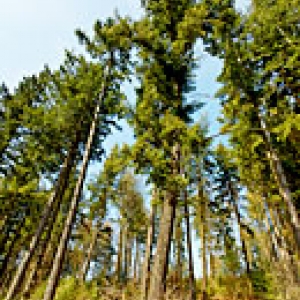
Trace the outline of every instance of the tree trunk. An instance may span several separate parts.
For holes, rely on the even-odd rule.
[[[148,225],[147,238],[145,255],[144,259],[142,276],[141,291],[141,300],[146,300],[147,298],[149,282],[149,277],[151,269],[151,265],[150,265],[153,246],[153,240],[155,229],[156,207],[157,206],[152,203],[150,209],[149,223]],[[153,191],[153,203],[155,200],[155,188]]]
[[[196,300],[196,285],[194,271],[193,257],[192,248],[191,228],[190,223],[190,217],[188,203],[188,199],[187,190],[185,190],[184,193],[184,208],[186,227],[186,238],[188,255],[189,273],[189,287],[190,291],[189,298],[188,300]]]
[[[166,281],[167,271],[169,260],[169,253],[170,247],[174,221],[175,217],[175,209],[176,211],[175,199],[171,196],[167,199],[165,199],[163,207],[163,213],[161,217],[159,228],[159,234],[158,238],[157,247],[153,269],[150,280],[150,286],[148,300],[161,300],[163,299],[166,287]]]
[[[106,91],[106,79],[105,77],[104,82],[97,106],[96,107],[92,123],[91,124],[89,135],[86,145],[81,168],[74,192],[69,211],[57,251],[54,261],[53,267],[50,276],[43,299],[46,300],[52,300],[54,297],[56,289],[59,279],[66,250],[67,244],[71,231],[74,220],[76,215],[77,209],[81,195],[83,185],[85,178],[88,165],[91,153],[92,147],[93,142],[95,138],[98,117],[102,103],[104,99]]]
[[[60,173],[55,189],[52,193],[44,210],[37,230],[33,237],[29,246],[29,250],[25,254],[19,266],[15,276],[10,287],[5,300],[11,300],[15,298],[17,291],[20,287],[24,278],[25,272],[28,266],[30,261],[34,254],[37,248],[37,246],[42,236],[44,230],[47,225],[48,220],[50,216],[56,201],[60,200],[68,184],[69,177],[77,151],[78,144],[79,140],[79,135],[78,135],[75,142],[71,146],[67,156],[65,159],[64,164]]]
[[[168,193],[163,205],[163,212],[160,220],[159,233],[157,245],[157,249],[154,262],[153,269],[151,276],[149,294],[148,300],[163,300],[166,288],[166,279],[169,261],[169,256],[171,241],[173,230],[173,226],[175,218],[176,212],[177,197],[176,192],[172,191],[172,193]],[[172,154],[173,156],[173,175],[178,175],[180,171],[180,167],[179,163],[180,159],[180,147],[177,143],[173,148]]]

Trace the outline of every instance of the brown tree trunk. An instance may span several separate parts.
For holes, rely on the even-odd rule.
[[[25,254],[19,266],[15,276],[10,287],[5,300],[11,300],[15,298],[17,290],[19,289],[23,281],[25,273],[30,261],[34,254],[37,248],[37,246],[41,238],[50,216],[56,201],[60,200],[67,186],[69,178],[70,173],[76,156],[79,139],[79,135],[78,135],[75,142],[71,146],[67,156],[65,159],[64,164],[60,173],[55,189],[52,193],[44,210],[36,232],[32,238],[29,249]]]
[[[43,300],[52,300],[54,297],[56,289],[59,279],[66,250],[73,223],[76,215],[77,209],[81,195],[83,185],[85,178],[88,165],[92,149],[92,145],[95,138],[97,124],[99,112],[105,97],[106,89],[106,77],[104,82],[97,106],[96,107],[92,123],[91,124],[89,135],[85,148],[82,165],[78,179],[76,185],[68,214],[63,231],[57,251],[54,261],[53,267],[50,276],[46,289]]]
[[[176,213],[177,197],[177,192],[173,191],[167,193],[167,197],[164,201],[163,208],[163,212],[160,220],[159,233],[155,258],[150,283],[149,295],[148,300],[163,300],[166,288],[166,279],[169,261],[169,255],[174,222]],[[172,152],[173,160],[173,175],[178,175],[180,171],[180,147],[178,143],[173,147]]]

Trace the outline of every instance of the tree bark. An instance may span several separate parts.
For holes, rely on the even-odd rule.
[[[93,120],[91,124],[89,135],[85,148],[82,165],[79,176],[77,181],[68,215],[65,224],[64,228],[57,251],[54,261],[53,267],[50,276],[43,299],[46,300],[52,300],[54,297],[56,289],[59,279],[66,250],[67,244],[71,231],[74,220],[76,215],[77,209],[81,195],[83,185],[85,178],[88,165],[92,149],[92,145],[95,138],[98,116],[103,103],[106,92],[106,77],[105,77],[101,93],[99,99],[98,103],[96,106],[94,115]]]

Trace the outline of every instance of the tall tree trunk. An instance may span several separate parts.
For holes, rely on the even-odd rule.
[[[193,257],[192,248],[191,225],[190,227],[190,216],[188,204],[188,198],[187,191],[185,188],[184,195],[184,210],[186,226],[186,239],[188,255],[189,273],[189,288],[190,292],[188,300],[196,300],[196,285],[194,271]]]
[[[153,198],[152,203],[150,209],[149,221],[147,233],[146,249],[145,254],[143,266],[142,276],[141,291],[141,300],[146,300],[147,298],[149,282],[149,277],[151,268],[150,266],[151,258],[153,247],[153,240],[155,229],[156,207],[156,206],[153,202],[155,201],[156,195],[155,189],[154,187],[153,194]]]
[[[155,258],[150,283],[149,295],[148,300],[162,300],[166,289],[166,279],[169,261],[169,255],[174,222],[176,213],[177,196],[174,190],[171,194],[169,191],[163,205],[163,212],[160,220],[159,233]],[[172,148],[173,162],[172,170],[174,175],[178,175],[180,166],[179,164],[180,154],[180,147],[178,143]]]
[[[41,238],[50,216],[56,201],[60,200],[68,184],[69,176],[76,156],[78,145],[79,139],[79,135],[78,135],[75,142],[72,144],[66,157],[64,163],[54,190],[49,198],[48,202],[42,214],[42,217],[39,223],[38,228],[31,240],[28,251],[25,254],[20,264],[6,296],[5,300],[11,300],[15,298],[17,290],[19,289],[23,281],[25,273],[30,261],[34,254],[37,248],[37,246]]]
[[[76,215],[77,209],[81,195],[83,185],[85,178],[88,165],[91,153],[92,147],[93,142],[95,138],[98,116],[103,103],[106,92],[106,77],[105,77],[101,93],[100,94],[99,100],[96,106],[94,115],[93,120],[91,124],[89,135],[85,148],[81,169],[74,192],[69,211],[65,224],[64,228],[57,251],[54,261],[53,267],[50,276],[43,299],[46,300],[52,300],[54,297],[56,289],[59,279],[66,250],[67,244],[71,231],[74,220]]]

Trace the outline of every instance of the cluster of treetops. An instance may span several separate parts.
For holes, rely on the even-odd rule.
[[[30,299],[44,300],[63,299],[130,299],[151,300],[174,299],[255,299],[298,300],[300,295],[300,220],[300,53],[299,0],[253,0],[246,14],[237,11],[233,0],[144,0],[141,4],[144,10],[143,16],[137,20],[119,16],[96,22],[91,37],[77,29],[78,40],[85,48],[83,55],[66,51],[65,61],[54,71],[47,66],[36,75],[24,77],[12,91],[3,83],[0,94],[0,298],[7,300]],[[223,61],[223,69],[218,78],[221,87],[216,96],[221,101],[220,132],[215,136],[210,135],[210,126],[198,115],[206,101],[191,96],[196,87],[195,79],[202,63],[196,59],[195,43],[204,44],[205,51]],[[125,119],[133,129],[135,141],[132,145],[117,146],[105,157],[104,140],[119,124],[119,119]],[[135,77],[136,101],[126,100],[121,86]],[[103,162],[98,175],[86,177],[88,166]],[[136,174],[144,175],[150,190],[149,195],[142,189]]]

